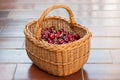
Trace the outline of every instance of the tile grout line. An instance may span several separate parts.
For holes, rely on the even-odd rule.
[[[22,48],[25,49],[24,47],[25,45],[25,37],[22,45]]]
[[[65,3],[73,4],[77,4],[75,3],[79,4],[83,4],[82,5],[86,4],[87,5],[92,4],[92,5],[101,3],[99,2],[74,2],[70,3],[72,2],[68,2],[64,1],[66,2],[58,2],[62,4],[62,3],[67,4]],[[37,2],[26,2],[28,1],[24,2],[19,2],[18,0],[17,4],[23,4],[21,5],[28,4],[32,4],[30,3],[38,5],[40,4]],[[102,2],[103,3],[99,5],[116,5],[114,4],[119,5],[120,2],[113,2],[115,3],[110,2],[106,3]],[[54,1],[52,2],[47,3],[45,2],[40,2],[43,4],[50,5],[48,4],[59,3]],[[13,2],[7,2],[8,5],[9,3],[11,5],[12,4],[16,4]],[[6,3],[6,2],[1,2],[0,4],[6,4]]]
[[[112,55],[111,50],[109,50],[109,53],[112,60],[112,64],[114,64],[113,58]]]
[[[82,76],[82,80],[84,80],[84,78],[83,67],[81,69]]]
[[[4,63],[0,62],[0,64],[33,64],[33,62],[2,62]]]
[[[25,50],[25,48],[0,48],[0,50]]]
[[[5,29],[7,26],[4,26],[4,29],[3,26],[0,30],[0,33],[2,33]]]
[[[91,50],[120,50],[120,48],[91,48]]]
[[[15,75],[17,67],[18,64],[16,64],[15,70],[13,75],[12,80],[14,80]]]

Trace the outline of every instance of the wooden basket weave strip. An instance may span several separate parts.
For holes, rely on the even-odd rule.
[[[46,15],[42,15],[40,19],[36,21],[33,21],[27,24],[24,30],[25,35],[26,39],[26,49],[27,53],[30,58],[34,63],[35,64],[40,68],[46,71],[51,74],[58,76],[66,76],[76,72],[86,63],[89,56],[90,48],[90,43],[91,33],[87,28],[75,23],[74,17],[71,10],[67,7],[62,5],[56,5],[54,6],[49,8],[42,14],[45,14]],[[40,38],[41,29],[45,28],[46,26],[49,27],[53,26],[57,26],[61,29],[62,27],[65,31],[70,32],[76,33],[80,35],[81,39],[78,40],[71,43],[64,44],[60,45],[54,44],[50,44],[47,42],[41,39],[37,39]],[[70,22],[60,17],[55,16],[47,17],[46,16],[50,11],[55,9],[58,8],[63,8],[67,10],[70,16]]]

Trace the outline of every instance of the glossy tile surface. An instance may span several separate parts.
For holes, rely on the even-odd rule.
[[[109,49],[117,49],[115,48],[120,49],[120,38],[118,37],[93,37],[91,41],[91,48],[96,48]]]
[[[119,69],[120,65],[120,64],[113,64],[115,65],[111,64],[86,64],[84,67],[83,71],[84,75],[84,80],[119,80],[120,78],[119,73],[120,75],[120,67]]]
[[[120,50],[111,50],[111,54],[113,59],[113,63],[115,63],[120,64]]]
[[[0,64],[0,80],[13,80],[13,76],[15,71],[16,65],[17,64]]]
[[[112,58],[109,50],[91,50],[90,55],[88,61],[89,64],[93,63],[91,64],[94,64],[96,63],[97,64],[105,63],[103,64],[107,63],[106,64],[114,62],[112,60]]]
[[[26,26],[9,26],[5,28],[1,31],[0,37],[24,37],[24,27]]]
[[[7,18],[8,17],[9,11],[0,11],[0,18]]]
[[[23,38],[0,38],[0,48],[22,48],[24,40]]]
[[[39,69],[38,70],[38,66],[37,68],[34,64],[18,64],[17,67],[15,75],[14,80],[38,80],[36,79],[43,80],[82,80],[82,74],[81,70],[74,74],[66,77],[57,77],[49,74]]]
[[[111,37],[120,37],[120,27],[113,27],[115,26],[111,27],[106,27],[100,26],[96,27],[92,26],[94,27],[88,27],[91,31],[93,35],[93,36],[97,37],[96,36],[100,37],[98,36]]]
[[[0,63],[31,63],[31,60],[29,59],[25,50],[0,50]]]

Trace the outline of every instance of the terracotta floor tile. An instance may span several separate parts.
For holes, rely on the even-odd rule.
[[[120,20],[119,18],[110,18],[112,19],[108,18],[106,19],[102,18],[104,19],[95,18],[91,19],[92,18],[87,19],[83,19],[85,20],[78,18],[78,22],[80,22],[80,24],[87,26],[100,26],[98,25],[105,26],[120,26],[119,22]],[[88,13],[87,11],[86,14]],[[91,14],[92,14],[92,13],[91,12]],[[102,24],[101,25],[101,23],[102,23]]]
[[[25,27],[25,25],[21,25],[17,26],[19,25],[15,25],[13,26],[12,24],[11,26],[7,26],[5,29],[5,30],[9,30],[13,29],[18,30],[23,30]]]
[[[25,26],[29,20],[30,19],[16,19],[12,18],[8,19],[6,18],[4,19],[0,19],[0,26]]]
[[[119,63],[120,65],[120,50],[111,50],[112,60],[113,58],[113,63]]]
[[[19,27],[21,26],[17,27],[19,26],[11,27],[13,26],[9,26],[7,27],[1,31],[0,37],[24,37],[24,30],[23,26]],[[24,25],[24,27],[25,27],[25,26]]]
[[[117,14],[120,14],[120,11],[114,10],[109,10],[111,11],[108,10],[104,11],[106,10],[103,11],[96,11],[92,12],[92,16],[96,18],[102,18],[100,17],[107,18],[119,18],[120,16],[120,15]],[[119,8],[118,7],[118,9],[119,9]],[[88,14],[88,16],[89,16],[89,15]]]
[[[31,10],[27,11],[28,10],[24,11],[10,11],[9,16],[8,14],[8,18],[22,19],[32,19],[30,20],[34,19],[38,19],[38,18],[42,13],[41,12],[41,8],[39,11],[35,11]],[[24,14],[24,15],[23,16],[23,14]]]
[[[24,38],[0,38],[0,48],[22,48],[24,40]]]
[[[28,10],[32,10],[34,6],[34,3],[27,3],[23,4],[17,3],[19,4],[15,3],[11,3],[13,4],[9,3],[9,6],[6,2],[6,4],[1,4],[0,6],[0,10],[17,10],[15,9],[21,10],[25,9]]]
[[[7,18],[7,17],[9,13],[9,11],[0,11],[0,18]]]
[[[23,49],[25,49],[25,41],[23,44]]]
[[[90,55],[88,61],[88,63],[112,63],[112,60],[111,55],[109,50],[91,50]]]
[[[19,54],[20,62],[25,63],[32,63],[32,62],[28,56],[26,50],[20,50]]]
[[[88,18],[89,17],[91,19],[95,19],[99,20],[99,21],[95,21],[97,22],[96,25],[94,22],[90,24],[96,26],[97,24],[98,23],[99,23],[100,19],[101,20],[104,19],[104,20],[105,21],[105,19],[111,19],[109,18],[113,19],[118,18],[120,18],[120,14],[119,16],[120,12],[119,10],[120,10],[120,8],[116,8],[119,9],[117,12],[117,10],[105,10],[107,11],[103,10],[104,11],[99,10],[100,7],[97,5],[95,6],[99,8],[96,9],[88,10],[89,8],[84,9],[82,8],[80,11],[79,7],[80,8],[79,6],[78,8],[75,13],[75,10],[74,13],[76,16],[81,16],[81,18],[78,18],[83,21],[82,19]],[[105,23],[107,22],[103,22],[105,24],[99,25],[98,26],[102,27],[100,26],[113,26],[113,23],[112,25]],[[83,5],[86,7],[87,7],[87,5]],[[116,24],[114,25],[118,25],[120,24]],[[82,7],[83,7],[84,6],[80,6]],[[73,8],[72,10],[74,10]],[[79,5],[79,4],[78,3],[78,5]],[[93,6],[94,6],[94,5],[93,4]],[[105,4],[105,6],[106,6],[106,5]],[[92,11],[93,10],[95,11]],[[86,20],[85,19],[85,21],[86,21]]]
[[[91,42],[91,48],[95,48],[96,50],[96,48],[107,49],[115,49],[115,48],[119,49],[120,47],[120,38],[118,37],[92,37]]]
[[[49,74],[37,68],[35,65],[31,64],[18,64],[14,79],[15,80],[82,80],[82,77],[81,70],[74,74],[66,77],[57,77]]]
[[[4,28],[2,25],[0,28],[0,35],[1,33]]]
[[[15,73],[16,64],[0,64],[0,80],[12,80],[13,79],[14,71]]]
[[[0,50],[0,63],[31,63],[31,60],[29,59],[25,50]]]
[[[3,27],[7,26],[6,22],[1,20],[0,21],[0,27]]]
[[[93,36],[109,36],[114,37],[112,36],[116,37],[119,37],[120,35],[120,27],[109,27],[111,26],[107,27],[103,27],[99,26],[100,27],[89,27],[90,31],[92,32]]]
[[[120,75],[119,77],[120,71],[120,65],[118,64],[86,64],[84,67],[83,73],[84,71],[84,77],[85,79],[83,80],[120,80]]]

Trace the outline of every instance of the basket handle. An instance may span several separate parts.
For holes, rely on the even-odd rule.
[[[44,20],[48,13],[55,9],[59,8],[63,8],[64,9],[68,12],[70,20],[71,25],[75,25],[76,23],[75,18],[74,20],[74,16],[71,10],[68,6],[62,5],[55,5],[53,6],[48,8],[43,12],[41,17],[38,19],[37,23],[36,27],[37,26],[36,39],[40,39],[41,37],[40,33],[41,35],[41,29],[42,21]]]

